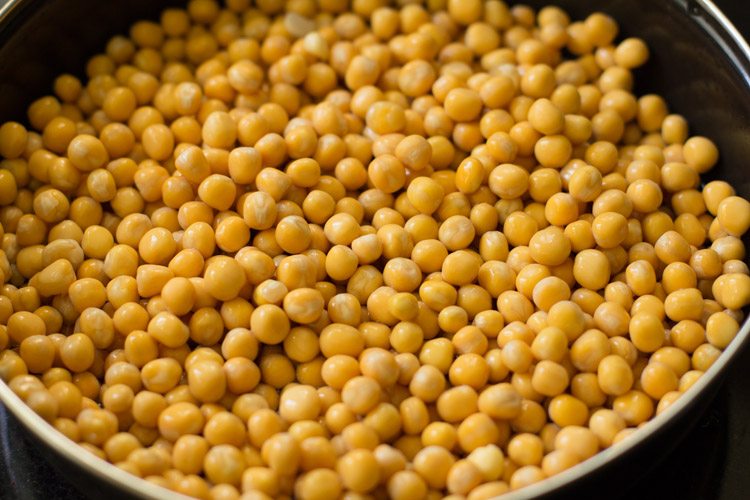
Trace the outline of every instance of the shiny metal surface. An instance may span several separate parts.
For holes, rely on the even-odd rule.
[[[69,440],[42,419],[27,406],[4,383],[0,383],[0,402],[31,432],[40,440],[46,444],[63,459],[75,463],[86,473],[99,478],[132,497],[148,499],[186,499],[190,497],[179,495],[134,476],[97,457],[81,448],[75,443]],[[88,479],[84,476],[78,479],[84,481]]]

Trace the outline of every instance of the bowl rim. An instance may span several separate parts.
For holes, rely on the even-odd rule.
[[[627,454],[644,443],[652,436],[687,411],[713,384],[717,383],[729,366],[750,342],[750,316],[744,320],[738,333],[714,363],[688,391],[688,397],[680,397],[663,412],[650,420],[630,436],[616,446],[599,451],[596,455],[573,467],[539,482],[502,495],[502,499],[515,500],[540,497],[554,493],[558,489],[573,483]],[[21,422],[26,429],[54,452],[103,482],[137,498],[172,499],[189,499],[190,497],[177,493],[135,476],[88,452],[59,432],[27,406],[9,387],[6,383],[0,380],[0,403]],[[734,69],[742,76],[745,87],[750,88],[750,70],[743,71],[742,66],[750,69],[750,45],[712,0],[672,0],[677,4],[682,4],[692,18],[691,11],[696,9],[716,23],[728,38],[719,40],[700,22],[695,23],[720,45],[724,53],[733,63]],[[27,0],[9,0],[0,6],[0,26],[11,16],[16,9],[25,4]],[[730,42],[736,47],[729,47]]]

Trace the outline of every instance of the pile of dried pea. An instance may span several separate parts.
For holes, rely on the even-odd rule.
[[[191,0],[185,9],[165,9],[159,22],[137,21],[127,37],[116,36],[86,66],[87,83],[67,74],[54,80],[54,93],[30,104],[27,128],[13,121],[0,126],[0,276],[0,377],[36,412],[84,449],[146,480],[194,497],[217,499],[489,498],[542,480],[615,445],[669,406],[694,384],[735,337],[750,297],[750,279],[741,236],[750,226],[750,205],[725,181],[702,183],[699,176],[715,166],[719,151],[707,137],[689,136],[687,122],[656,95],[633,96],[633,70],[648,61],[648,47],[637,37],[616,42],[618,24],[601,12],[575,23],[558,7],[507,6],[502,0],[431,0],[387,6],[384,0],[230,0]]]

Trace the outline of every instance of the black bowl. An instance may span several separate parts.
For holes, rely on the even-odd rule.
[[[671,109],[687,117],[693,134],[706,135],[715,141],[721,153],[719,164],[709,176],[728,180],[742,196],[750,196],[750,176],[746,162],[750,155],[750,49],[731,24],[709,0],[591,0],[556,0],[555,4],[564,8],[575,18],[582,19],[592,11],[601,10],[613,16],[620,24],[621,36],[637,36],[646,40],[651,50],[651,59],[645,67],[636,71],[637,94],[657,93],[665,97]],[[0,118],[25,121],[25,108],[36,97],[50,93],[52,79],[62,71],[82,75],[85,59],[100,51],[110,35],[127,32],[129,24],[140,18],[156,18],[164,7],[183,2],[138,0],[9,0],[0,11]],[[750,323],[745,322],[740,332],[722,356],[687,394],[626,441],[561,474],[512,494],[505,498],[525,498],[545,496],[597,498],[605,491],[616,494],[640,472],[649,470],[682,440],[716,393],[729,366],[748,342]],[[20,421],[58,467],[90,496],[165,498],[175,495],[129,475],[93,457],[62,437],[24,405],[4,384],[0,382],[0,400]],[[532,0],[525,2],[535,8],[549,4],[550,0]],[[625,461],[628,465],[628,478],[620,472]]]

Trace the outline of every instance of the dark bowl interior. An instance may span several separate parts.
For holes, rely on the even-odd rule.
[[[532,0],[525,2],[537,8],[552,3],[565,8],[574,19],[581,19],[595,9],[607,12],[620,22],[621,36],[639,36],[647,41],[651,50],[651,59],[647,66],[636,71],[637,94],[657,93],[665,97],[672,110],[688,117],[692,133],[709,136],[716,142],[721,152],[720,164],[709,176],[728,180],[744,197],[750,195],[750,178],[746,161],[750,156],[750,67],[748,56],[728,34],[724,26],[708,13],[704,2],[693,0],[667,0],[656,2],[649,0]],[[102,51],[107,38],[118,33],[126,33],[131,22],[141,18],[156,18],[165,6],[183,3],[175,1],[125,0],[20,0],[0,20],[0,119],[26,121],[25,108],[34,98],[50,93],[52,79],[62,71],[81,75],[87,57]],[[688,431],[719,387],[717,379],[712,386],[693,397],[689,405],[658,433],[641,445],[583,478],[555,491],[555,495],[567,496],[573,493],[580,498],[596,497],[603,491],[618,492],[617,486],[633,480],[633,470],[644,472],[658,463]],[[110,488],[92,481],[76,481],[94,497],[103,497],[102,492]],[[75,463],[53,460],[69,475],[77,475]],[[630,477],[619,472],[626,461]]]

